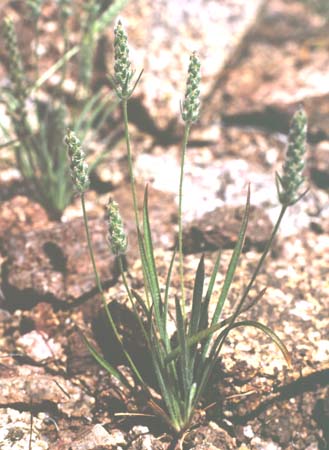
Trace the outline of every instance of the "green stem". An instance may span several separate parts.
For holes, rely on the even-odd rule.
[[[61,25],[61,33],[63,37],[64,47],[64,55],[68,54],[69,48],[68,29],[65,20]],[[65,80],[67,71],[67,61],[65,59],[61,69],[61,76],[59,84],[59,91],[62,91],[63,84]]]
[[[38,24],[40,15],[39,17],[39,14],[36,20],[35,19],[34,28],[34,33],[35,37],[34,46],[34,50],[33,50],[35,62],[35,79],[37,80],[39,77],[39,60],[38,56],[39,42],[39,33]]]
[[[130,137],[129,133],[128,116],[127,105],[128,99],[123,97],[122,102],[122,106],[124,121],[124,131],[127,151],[128,161],[128,167],[131,187],[133,202],[133,206],[135,215],[136,227],[139,228],[139,220],[138,205],[136,191],[134,175],[133,170]]]
[[[183,241],[182,218],[182,211],[183,189],[184,170],[185,158],[186,150],[190,131],[191,123],[187,122],[185,126],[183,139],[181,151],[180,179],[179,186],[179,195],[178,218],[178,239],[179,261],[179,267],[181,290],[181,294],[182,298],[181,301],[183,317],[186,318],[186,307],[184,279],[183,254]]]
[[[230,330],[233,324],[239,315],[244,303],[247,298],[250,291],[257,277],[267,255],[272,245],[284,215],[288,207],[287,205],[283,205],[282,207],[276,223],[273,229],[270,237],[262,254],[261,258],[260,258],[252,276],[246,288],[245,289],[240,301],[237,306],[235,311],[226,330],[228,331],[224,335],[222,340],[218,348],[217,354],[219,353]]]
[[[283,205],[282,207],[276,223],[273,229],[270,237],[267,243],[263,253],[245,290],[239,303],[235,311],[230,319],[226,329],[222,331],[222,337],[218,346],[214,353],[211,363],[210,367],[213,367],[217,358],[232,327],[238,317],[240,313],[244,303],[256,279],[259,272],[270,249],[272,245],[284,215],[289,205]],[[197,393],[195,397],[194,404],[197,404],[203,390],[205,384],[209,378],[209,375],[212,369],[208,369],[208,376],[204,379],[203,386],[199,385]]]
[[[247,297],[260,270],[269,251],[272,246],[275,237],[277,233],[281,223],[284,215],[288,207],[284,205],[282,207],[276,223],[273,229],[270,237],[268,241],[261,257],[249,282],[237,307],[236,314],[240,312],[244,302]]]
[[[150,351],[152,351],[151,348],[151,344],[146,332],[141,318],[138,312],[134,301],[133,296],[128,284],[126,276],[124,271],[123,264],[122,255],[119,255],[118,258],[120,271],[124,286],[133,309],[136,317],[138,321],[145,340],[149,346]]]
[[[119,255],[118,257],[120,273],[123,281],[123,283],[129,299],[133,308],[135,309],[135,304],[133,298],[133,296],[128,284],[126,276],[124,271],[122,255]],[[136,314],[136,316],[139,320],[140,318],[138,314]]]
[[[86,232],[88,248],[92,264],[97,287],[100,293],[102,301],[106,314],[115,336],[134,374],[140,383],[144,386],[145,384],[140,374],[128,352],[125,349],[120,335],[115,324],[111,313],[108,307],[103,290],[99,276],[96,264],[92,245],[91,240],[90,233],[86,211],[84,193],[81,193],[81,200],[83,215],[83,219]]]
[[[86,234],[89,253],[91,260],[96,283],[98,289],[101,295],[103,300],[104,293],[100,280],[96,264],[92,245],[87,215],[86,211],[84,193],[81,193],[81,202],[83,214],[83,218]],[[106,305],[106,300],[105,303]]]
[[[127,109],[128,97],[122,97],[122,106],[124,122],[124,132],[127,151],[128,165],[128,169],[129,173],[132,196],[133,202],[133,206],[135,217],[136,228],[138,234],[139,228],[139,217],[137,196],[136,191],[134,174],[133,169],[132,156],[130,139],[129,128],[128,111]],[[145,270],[143,266],[144,289],[146,298],[147,305],[150,307],[149,294],[147,286]]]

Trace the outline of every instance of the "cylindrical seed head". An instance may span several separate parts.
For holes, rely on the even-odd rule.
[[[64,141],[67,146],[68,153],[70,161],[70,166],[72,179],[75,186],[79,193],[83,193],[89,188],[90,184],[88,169],[88,166],[85,160],[85,155],[82,149],[80,141],[72,130],[68,130],[66,135]]]
[[[122,24],[119,20],[117,24],[114,31],[115,35],[114,44],[115,59],[114,70],[114,81],[116,89],[117,95],[121,98],[125,98],[129,97],[130,93],[130,82],[132,78],[134,73],[131,67],[131,64],[129,60],[129,56],[128,39],[124,29],[123,28]]]
[[[27,96],[27,91],[23,69],[22,61],[18,45],[16,32],[12,20],[8,17],[6,17],[3,22],[3,30],[4,42],[8,58],[9,63],[8,68],[9,75],[12,86],[13,93],[19,105],[19,108],[23,107],[23,105]]]
[[[123,221],[122,220],[117,202],[110,198],[109,201],[107,210],[108,214],[108,238],[112,252],[115,255],[124,254],[126,251],[128,242],[124,229]]]
[[[198,119],[199,115],[200,105],[200,82],[201,78],[200,71],[201,64],[199,58],[194,51],[190,57],[186,87],[184,102],[183,102],[181,114],[184,121],[190,123],[194,122]]]
[[[289,132],[288,145],[286,156],[286,159],[283,166],[283,172],[282,176],[277,175],[278,196],[281,203],[287,206],[292,205],[297,202],[300,196],[298,191],[304,181],[303,172],[305,164],[304,157],[306,150],[307,122],[307,117],[303,108],[299,108],[295,113],[292,119]]]

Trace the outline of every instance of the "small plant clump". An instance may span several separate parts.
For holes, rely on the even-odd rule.
[[[303,175],[307,119],[304,111],[300,108],[293,117],[290,130],[287,154],[281,174],[277,176],[278,199],[282,206],[271,235],[246,287],[242,292],[231,316],[223,319],[222,315],[246,236],[250,206],[250,195],[249,191],[237,241],[225,274],[220,294],[214,299],[213,291],[220,263],[220,252],[217,257],[208,285],[205,286],[204,254],[202,255],[196,272],[190,309],[187,305],[184,278],[182,234],[182,208],[185,155],[191,126],[199,118],[200,102],[201,63],[195,52],[191,55],[188,69],[185,96],[180,110],[185,126],[181,150],[180,178],[178,182],[179,199],[178,214],[178,246],[173,252],[165,286],[161,289],[156,268],[149,217],[148,192],[146,187],[141,217],[137,201],[128,122],[127,103],[135,88],[137,81],[133,82],[134,75],[130,62],[127,36],[120,21],[115,28],[115,53],[114,74],[111,81],[122,106],[132,195],[140,255],[142,263],[144,280],[144,294],[141,295],[129,287],[124,269],[124,256],[127,246],[127,239],[117,203],[110,200],[108,208],[108,224],[110,249],[118,261],[124,286],[146,342],[161,401],[154,397],[154,392],[144,380],[134,361],[134,355],[130,355],[125,348],[105,299],[93,252],[84,202],[84,194],[88,186],[84,154],[73,132],[69,131],[65,139],[70,159],[73,180],[80,195],[89,249],[97,285],[112,329],[126,357],[136,382],[147,394],[149,407],[164,420],[175,433],[180,434],[190,426],[195,412],[201,400],[219,354],[230,331],[236,328],[250,326],[263,331],[278,346],[289,365],[291,360],[285,345],[273,331],[258,321],[240,319],[240,315],[248,310],[255,302],[263,297],[265,289],[250,303],[246,301],[272,244],[287,209],[301,198],[299,190],[304,181]],[[84,336],[87,347],[100,365],[127,386],[131,386],[130,382],[121,372],[102,357]],[[176,263],[177,255],[181,290],[180,295],[170,300],[171,277]],[[176,331],[174,340],[168,326],[170,301],[174,302]],[[212,314],[209,305],[215,301],[215,309]]]
[[[1,138],[6,142],[0,146],[13,148],[17,166],[28,188],[47,211],[51,218],[59,220],[66,206],[71,202],[74,191],[68,172],[66,155],[62,146],[67,126],[74,130],[80,140],[84,143],[90,131],[96,132],[106,121],[109,116],[117,106],[118,102],[112,93],[106,95],[101,89],[94,93],[91,86],[96,45],[99,37],[129,0],[116,0],[107,7],[103,6],[96,0],[89,0],[80,4],[71,0],[60,0],[56,2],[60,35],[63,41],[63,55],[41,75],[39,69],[39,43],[41,38],[39,23],[45,1],[41,0],[28,0],[25,5],[27,19],[33,24],[34,38],[31,44],[35,69],[32,75],[27,76],[20,50],[14,23],[10,17],[5,17],[1,24],[1,40],[6,51],[7,61],[8,84],[0,92],[0,100],[5,106],[11,124],[7,127],[0,125]],[[69,106],[64,94],[64,84],[67,79],[70,60],[76,55],[78,76],[74,96],[75,108]],[[40,100],[38,93],[42,87],[56,72],[60,75],[54,94],[48,95],[47,100]],[[81,26],[78,42],[74,44],[71,39],[72,16],[81,15]],[[93,170],[102,160],[106,151],[94,159],[89,169]]]

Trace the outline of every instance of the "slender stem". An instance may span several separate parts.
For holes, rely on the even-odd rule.
[[[140,316],[138,313],[133,297],[133,295],[129,287],[123,266],[123,262],[122,255],[119,255],[118,258],[120,271],[124,286],[133,309],[135,313],[135,315],[138,321],[143,334],[145,339],[151,350],[151,346],[150,341],[146,333],[145,328],[142,321]]]
[[[135,181],[133,169],[132,156],[130,139],[129,128],[128,112],[127,108],[128,98],[122,98],[122,106],[124,121],[124,132],[127,151],[128,163],[128,169],[129,173],[132,196],[133,202],[133,206],[135,217],[136,228],[138,233],[139,227],[139,219],[138,204],[136,192]],[[144,288],[146,299],[147,304],[150,309],[150,303],[145,271],[144,266],[143,268]]]
[[[183,254],[183,241],[182,218],[182,212],[183,190],[184,170],[185,158],[186,150],[190,131],[191,123],[187,122],[185,126],[184,133],[181,150],[180,180],[179,185],[179,195],[178,218],[178,239],[179,261],[179,267],[181,290],[181,294],[182,298],[181,300],[183,317],[186,318],[186,305],[184,279]]]
[[[124,131],[127,150],[128,158],[128,167],[131,187],[133,202],[133,206],[135,215],[136,227],[139,228],[139,220],[138,205],[136,191],[134,175],[133,171],[132,158],[130,139],[129,131],[128,118],[127,104],[128,100],[124,97],[122,100],[122,106],[124,121]]]
[[[273,229],[270,237],[254,271],[254,272],[246,288],[245,289],[240,301],[231,319],[229,324],[226,329],[226,333],[224,334],[220,344],[216,353],[219,353],[230,330],[233,324],[239,315],[246,299],[257,277],[267,255],[272,245],[284,215],[288,207],[287,205],[283,205],[282,207],[276,223]]]
[[[38,56],[39,42],[39,33],[38,24],[40,15],[39,17],[39,14],[34,23],[34,32],[35,38],[34,45],[34,49],[35,69],[35,79],[38,79],[39,77],[39,60]]]
[[[252,276],[245,290],[236,310],[236,314],[237,316],[240,312],[244,302],[247,297],[260,270],[269,251],[272,246],[275,237],[277,233],[281,223],[284,215],[288,207],[284,205],[282,207],[276,223],[273,229],[270,237],[262,254],[261,258],[260,258]]]
[[[267,243],[263,253],[245,290],[240,301],[225,330],[222,331],[222,338],[216,350],[214,350],[212,360],[208,369],[208,374],[204,379],[202,385],[198,385],[198,391],[196,395],[194,401],[196,405],[203,391],[204,386],[208,380],[211,371],[228,335],[234,322],[235,322],[240,313],[244,303],[253,285],[268,253],[272,245],[284,215],[289,205],[283,205],[282,207],[276,223],[273,229],[270,237]]]
[[[120,273],[123,281],[123,283],[129,299],[132,305],[132,307],[135,307],[135,302],[134,304],[133,296],[128,284],[126,276],[124,272],[123,262],[122,257],[122,255],[119,255],[118,257]],[[137,314],[136,316],[139,318],[139,317]]]
[[[64,45],[64,55],[68,54],[69,48],[68,30],[66,21],[62,21],[61,28],[61,33],[63,37]],[[66,77],[67,69],[67,62],[69,61],[65,61],[63,65],[62,64],[61,76],[59,84],[59,89],[61,90]],[[76,85],[77,87],[78,83],[78,81]]]
[[[99,291],[103,298],[104,293],[99,276],[96,264],[92,245],[91,241],[90,232],[89,228],[87,215],[86,211],[84,193],[82,193],[81,196],[81,203],[82,207],[84,224],[86,233],[88,248],[92,264],[97,287]],[[106,300],[105,303],[106,305]]]
[[[84,193],[81,193],[81,200],[83,215],[84,224],[86,232],[88,247],[89,252],[92,263],[95,278],[98,289],[101,295],[102,302],[107,315],[107,317],[111,326],[115,336],[134,374],[140,383],[145,387],[145,383],[140,374],[128,352],[125,349],[120,335],[118,331],[110,311],[107,304],[104,293],[99,276],[96,264],[92,245],[91,240],[90,233],[86,211],[85,204]]]

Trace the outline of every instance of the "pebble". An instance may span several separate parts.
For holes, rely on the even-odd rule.
[[[280,450],[282,449],[279,445],[272,441],[267,441],[263,440],[259,437],[256,437],[252,439],[250,443],[253,449],[256,450]]]
[[[48,450],[49,448],[48,444],[41,438],[39,430],[42,428],[43,420],[38,416],[33,418],[32,435],[30,432],[30,426],[31,416],[29,412],[19,412],[10,408],[1,409],[0,420],[0,446],[1,450],[25,450],[29,448],[29,443],[31,438],[32,448],[34,450]]]
[[[19,338],[16,342],[17,346],[24,351],[24,353],[32,359],[38,362],[44,361],[49,358],[53,358],[60,359],[61,356],[63,356],[63,350],[60,344],[55,342],[53,338],[49,339],[49,337],[46,332],[41,332],[34,330],[30,332],[25,334]]]

